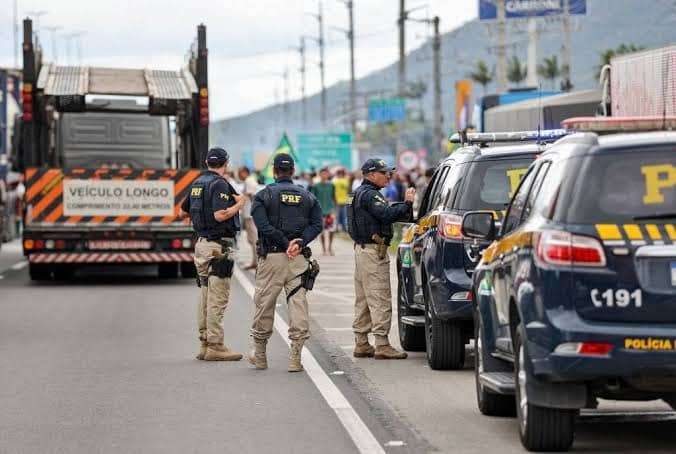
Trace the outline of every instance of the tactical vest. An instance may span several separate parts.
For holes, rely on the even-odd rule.
[[[205,172],[192,184],[189,195],[190,199],[190,215],[194,229],[198,236],[207,238],[213,240],[225,237],[233,238],[240,229],[239,222],[239,216],[235,216],[223,222],[216,221],[212,202],[213,190],[214,184],[223,178],[212,172]],[[231,196],[229,206],[236,204],[235,200]]]
[[[266,210],[270,223],[276,228],[284,233],[287,239],[291,240],[301,237],[304,231],[309,224],[309,217],[312,207],[311,198],[308,192],[299,186],[288,183],[278,183],[267,186],[270,194],[269,202],[266,206]]]
[[[347,229],[350,236],[356,243],[360,244],[375,243],[372,238],[374,234],[380,235],[388,244],[393,235],[392,223],[383,223],[372,215],[364,206],[363,199],[369,192],[377,190],[368,186],[362,185],[355,190],[348,198],[346,207],[347,215]]]

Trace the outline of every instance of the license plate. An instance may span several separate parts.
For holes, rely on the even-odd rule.
[[[151,249],[151,242],[147,240],[91,240],[87,243],[90,250],[122,250]]]
[[[671,284],[676,287],[676,262],[671,262]]]

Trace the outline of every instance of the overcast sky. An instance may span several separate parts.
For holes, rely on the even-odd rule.
[[[282,74],[288,66],[290,99],[300,98],[299,54],[291,48],[299,47],[300,35],[317,36],[318,26],[316,19],[309,14],[318,11],[318,0],[199,0],[195,1],[163,0],[18,0],[19,18],[42,11],[47,13],[39,18],[40,37],[48,61],[54,61],[50,27],[62,27],[55,32],[59,64],[78,64],[73,39],[68,47],[67,34],[82,32],[82,64],[91,66],[178,68],[184,63],[187,50],[196,33],[196,25],[201,22],[207,25],[212,120],[229,117],[255,110],[283,99],[284,87]],[[358,77],[390,64],[398,58],[396,21],[398,14],[399,0],[355,0],[356,64]],[[323,0],[326,29],[326,85],[349,78],[349,57],[345,33],[334,28],[347,28],[347,9],[340,0]],[[422,18],[440,15],[442,31],[448,31],[477,16],[477,0],[407,0],[407,9],[421,7],[411,15]],[[0,0],[0,66],[14,66],[13,33],[13,0]],[[318,50],[315,43],[309,41],[307,51],[308,69],[307,82],[309,95],[319,90]],[[419,47],[431,34],[430,26],[410,23],[407,30],[407,50]]]

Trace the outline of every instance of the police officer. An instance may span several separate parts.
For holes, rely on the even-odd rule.
[[[309,320],[306,291],[303,287],[309,268],[308,244],[322,232],[322,212],[318,202],[310,192],[292,183],[294,172],[294,161],[290,155],[281,153],[274,158],[273,170],[276,181],[257,193],[252,204],[252,216],[259,233],[258,262],[254,300],[255,313],[251,331],[254,347],[248,359],[258,369],[267,369],[266,344],[272,333],[277,299],[282,289],[286,292],[290,324],[288,334],[291,341],[288,372],[302,372],[301,353],[304,342],[309,336]]]
[[[230,290],[230,281],[234,262],[232,257],[236,234],[239,230],[239,212],[245,201],[224,178],[227,168],[229,158],[227,152],[221,148],[213,148],[208,151],[206,159],[207,170],[196,179],[191,186],[189,193],[181,208],[184,216],[190,216],[192,224],[198,238],[195,246],[194,261],[198,275],[198,286],[202,289],[198,306],[198,328],[201,347],[196,359],[210,361],[236,361],[241,359],[242,355],[231,350],[224,344],[223,315],[228,302]]]
[[[387,250],[393,235],[392,224],[396,221],[411,219],[412,214],[412,206],[415,196],[415,188],[409,188],[405,194],[405,202],[390,205],[383,197],[380,192],[388,183],[395,169],[387,166],[383,160],[368,159],[361,169],[364,175],[363,183],[355,191],[347,206],[348,222],[348,231],[355,243],[355,315],[353,326],[355,341],[354,357],[374,357],[378,359],[405,359],[408,354],[397,350],[390,345],[388,337],[391,325],[392,310],[391,305],[390,262]],[[375,349],[368,341],[368,332],[373,332],[375,339]]]

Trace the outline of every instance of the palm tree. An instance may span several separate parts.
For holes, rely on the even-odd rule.
[[[516,84],[518,87],[527,77],[527,66],[525,65],[522,66],[520,60],[515,56],[513,56],[508,65],[508,69],[507,76],[509,81]]]
[[[549,57],[544,59],[542,64],[538,65],[537,70],[538,74],[545,79],[549,80],[551,84],[552,90],[555,86],[555,82],[557,78],[561,75],[561,69],[558,63],[558,59],[556,55]]]
[[[475,82],[479,84],[483,87],[483,92],[485,95],[486,87],[493,79],[492,71],[489,70],[487,65],[485,61],[479,60],[476,65],[474,70],[468,76]]]
[[[600,75],[602,68],[606,65],[610,64],[611,59],[616,56],[624,54],[636,52],[644,49],[644,47],[633,45],[635,44],[627,44],[629,45],[623,43],[615,49],[606,49],[600,53],[600,64],[597,68],[596,76],[597,80]]]

